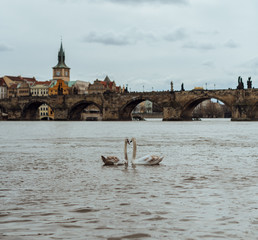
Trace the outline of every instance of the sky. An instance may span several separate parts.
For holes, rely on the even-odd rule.
[[[92,82],[96,79],[104,79],[106,75],[118,85],[127,85],[130,91],[155,91],[170,90],[170,82],[173,81],[174,90],[180,90],[182,82],[186,90],[190,90],[196,87],[202,87],[210,89],[218,89],[237,88],[238,75],[242,77],[245,85],[248,77],[252,77],[254,87],[258,87],[258,13],[258,0],[252,0],[35,0],[0,0],[0,76],[7,75],[33,77],[40,81],[52,79],[52,67],[57,64],[57,57],[62,38],[67,64],[71,69],[71,80],[80,80]]]

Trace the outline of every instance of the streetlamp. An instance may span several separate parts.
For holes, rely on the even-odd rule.
[[[144,84],[143,86],[143,93],[144,91]]]

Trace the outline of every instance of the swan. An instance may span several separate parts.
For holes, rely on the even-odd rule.
[[[157,165],[162,161],[164,157],[163,156],[147,155],[143,157],[136,159],[136,147],[137,149],[136,143],[136,139],[132,137],[131,142],[133,142],[133,149],[132,162],[132,166],[139,165]]]
[[[130,142],[128,138],[127,137],[124,141],[124,159],[122,160],[121,161],[118,157],[114,156],[106,156],[108,157],[101,156],[102,159],[104,163],[104,165],[126,165],[127,167],[128,163],[127,146],[127,144],[130,144]]]

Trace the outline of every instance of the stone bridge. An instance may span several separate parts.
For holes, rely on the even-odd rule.
[[[232,116],[232,120],[241,120],[245,121],[250,120],[258,120],[258,89],[249,89],[237,90],[229,89],[227,90],[202,90],[182,91],[146,92],[125,93],[121,94],[107,92],[103,94],[73,95],[63,95],[43,97],[24,97],[4,99],[0,100],[0,110],[8,114],[8,120],[39,120],[38,111],[39,106],[45,103],[51,107],[55,114],[55,120],[80,120],[82,110],[92,104],[98,107],[102,115],[102,119],[106,121],[111,120],[131,120],[131,111],[141,102],[148,100],[157,104],[163,111],[163,120],[167,121],[192,120],[192,113],[195,107],[200,103],[205,100],[213,98],[217,99],[222,102],[231,110]]]

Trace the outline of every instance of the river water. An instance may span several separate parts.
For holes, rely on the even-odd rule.
[[[156,120],[133,122],[0,122],[0,239],[8,240],[55,239],[105,239],[109,240],[138,239],[258,239],[258,122],[232,122],[226,119],[204,120],[200,121],[186,122],[164,122]],[[105,155],[123,156],[124,137],[136,137],[138,149],[136,156],[140,157],[148,153],[164,155],[164,159],[159,166],[138,166],[134,169],[130,165],[126,170],[124,166],[116,167],[103,167],[100,156]],[[128,150],[130,159],[132,150],[130,145]]]

